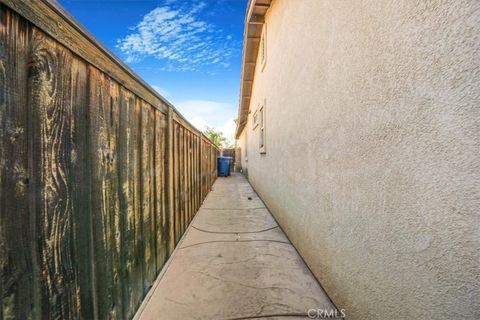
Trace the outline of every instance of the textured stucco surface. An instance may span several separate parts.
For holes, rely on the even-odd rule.
[[[237,142],[237,148],[240,148],[240,161],[242,172],[248,176],[248,167],[247,169],[248,157],[246,144],[247,142],[247,130],[243,130]]]
[[[386,1],[275,0],[267,15],[267,63],[264,70],[256,69],[246,137],[249,179],[338,307],[345,308],[349,319],[480,319],[480,311],[480,0],[438,1]],[[262,100],[266,100],[266,128],[267,154],[258,153],[258,130],[253,131],[251,127],[253,111]]]

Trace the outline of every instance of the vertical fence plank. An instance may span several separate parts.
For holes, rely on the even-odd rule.
[[[166,197],[167,207],[168,211],[166,217],[167,218],[166,223],[168,227],[168,235],[167,239],[168,251],[168,256],[173,252],[175,244],[175,235],[174,216],[175,212],[174,201],[174,155],[174,130],[173,111],[171,107],[168,107],[167,121],[166,154],[166,177],[165,181],[166,191]]]
[[[189,178],[189,168],[188,170],[189,162],[189,148],[188,144],[189,130],[185,129],[184,142],[185,147],[184,152],[184,172],[185,170],[184,179],[184,183],[185,205],[185,210],[184,215],[185,215],[184,219],[185,223],[184,230],[185,231],[189,223],[189,205],[190,201],[189,192],[189,186],[188,182]]]
[[[190,194],[192,200],[191,203],[191,220],[192,220],[195,214],[196,210],[195,206],[196,206],[195,185],[194,186],[195,172],[194,170],[195,166],[195,155],[194,140],[195,136],[193,132],[190,135],[190,189],[191,187]]]
[[[189,182],[188,180],[189,186],[189,222],[192,220],[193,216],[193,211],[194,197],[192,191],[193,188],[192,185],[193,174],[192,169],[193,162],[192,159],[193,155],[192,148],[192,132],[189,132],[189,137],[188,141],[189,149],[188,155],[189,159],[189,163],[188,167],[189,171]]]
[[[177,150],[175,151],[176,163],[176,174],[175,172],[177,182],[176,189],[176,198],[177,208],[175,218],[176,216],[176,225],[177,229],[176,234],[176,244],[180,240],[180,236],[182,232],[183,227],[182,210],[182,168],[181,170],[182,162],[182,138],[183,136],[182,131],[182,127],[176,122],[177,129],[176,144]]]
[[[204,171],[205,183],[204,196],[205,198],[208,192],[208,180],[209,162],[209,149],[207,144],[205,141],[204,146],[205,150],[204,157]]]
[[[142,269],[138,262],[137,257],[139,253],[136,237],[138,232],[137,228],[139,224],[137,217],[139,210],[136,206],[136,199],[135,190],[138,176],[136,162],[136,128],[137,123],[136,120],[135,96],[129,91],[122,87],[120,92],[120,96],[119,115],[120,113],[118,142],[119,148],[119,186],[120,190],[119,195],[121,220],[120,224],[121,234],[121,247],[122,277],[124,280],[122,284],[122,303],[124,316],[128,319],[133,316],[140,302],[144,290],[138,285],[143,283],[142,274]]]
[[[194,190],[193,179],[194,179],[193,168],[194,153],[193,152],[193,136],[192,132],[190,132],[189,137],[189,184],[190,192],[189,190],[190,204],[190,222],[193,218],[194,214],[195,198],[193,190]]]
[[[210,191],[211,185],[211,149],[210,145],[207,144],[206,149],[207,149],[206,160],[207,166],[206,170],[207,180],[207,187],[206,194]]]
[[[201,134],[199,139],[200,149],[200,160],[199,158],[200,164],[200,197],[202,200],[202,202],[205,198],[204,189],[205,191],[204,184],[204,175],[205,163],[204,159],[205,155],[205,148],[203,138]]]
[[[204,169],[204,160],[203,162],[204,154],[204,145],[202,136],[201,135],[199,140],[200,148],[200,174],[200,198],[203,199],[204,199],[204,175],[203,177]]]
[[[197,147],[196,149],[197,134],[193,132],[192,139],[192,178],[193,180],[192,185],[193,191],[192,189],[193,199],[193,214],[195,215],[198,209],[198,197],[196,181],[197,181]]]
[[[193,191],[193,145],[192,132],[190,132],[189,135],[189,190],[190,206],[189,210],[190,212],[189,221],[191,221],[193,217],[194,211],[194,204],[195,200],[194,195],[192,191]]]
[[[200,189],[200,183],[199,185],[200,177],[200,164],[199,166],[200,160],[199,137],[200,136],[196,135],[195,134],[195,195],[197,200],[196,203],[196,211],[198,210],[201,204]]]
[[[215,181],[216,175],[215,169],[215,165],[216,155],[217,157],[216,149],[212,147],[212,156],[211,160],[212,162],[211,166],[212,178],[212,188]]]
[[[72,131],[72,168],[70,178],[72,182],[72,196],[74,220],[73,222],[74,232],[74,260],[78,269],[77,273],[80,298],[80,317],[86,319],[92,319],[96,317],[96,298],[94,294],[93,257],[92,218],[90,195],[91,193],[91,178],[90,161],[88,149],[88,143],[89,139],[87,117],[89,116],[88,103],[88,81],[87,66],[85,62],[75,57],[72,62],[71,68],[72,86],[72,102],[73,116],[71,121]]]
[[[189,131],[185,128],[184,129],[184,140],[183,138],[184,150],[183,154],[184,160],[183,170],[184,172],[183,180],[184,186],[184,226],[183,231],[185,231],[189,221],[188,220],[188,216],[189,214],[188,209],[189,205],[188,184],[188,135]]]
[[[194,161],[195,157],[194,148],[194,136],[195,136],[193,132],[190,132],[190,144],[189,142],[190,148],[189,155],[190,161],[189,167],[190,169],[190,181],[189,179],[190,187],[190,200],[191,198],[190,207],[190,221],[191,219],[192,221],[196,211],[195,210],[195,203],[196,199],[194,189],[195,191],[194,182],[194,165],[195,167]]]
[[[191,169],[191,159],[192,155],[191,148],[191,133],[192,132],[188,131],[187,142],[187,159],[188,159],[187,163],[187,167],[188,175],[187,173],[188,196],[188,224],[190,223],[192,216],[192,207],[193,199],[191,191],[191,176],[192,178]]]
[[[188,213],[189,215],[188,208],[189,204],[188,187],[188,131],[185,127],[184,130],[184,134],[183,143],[184,147],[183,152],[183,157],[184,161],[183,166],[183,188],[184,208],[183,217],[184,221],[183,230],[182,234],[185,231],[188,224]]]
[[[194,133],[193,136],[193,148],[192,152],[193,156],[193,187],[194,207],[194,215],[195,215],[198,209],[198,191],[197,193],[198,187],[197,182],[198,176],[197,172],[198,168],[198,164],[197,162],[198,157],[197,140],[198,138],[196,133]]]
[[[211,149],[210,166],[210,190],[212,189],[215,178],[214,167],[214,161],[216,153],[214,148],[211,145],[210,151]]]
[[[210,165],[209,158],[210,160],[210,149],[207,143],[205,143],[205,151],[206,149],[205,156],[205,171],[206,183],[205,188],[206,186],[205,195],[206,196],[207,194],[209,189],[210,181],[209,177]]]
[[[98,315],[100,319],[122,317],[121,300],[120,272],[119,267],[120,246],[118,235],[120,233],[118,216],[119,212],[118,185],[118,124],[119,120],[118,101],[118,96],[115,96],[119,86],[111,83],[110,78],[95,68],[89,66],[89,82],[90,124],[89,128],[92,172],[92,219],[94,228],[95,274],[96,279],[98,306]]]
[[[209,179],[210,177],[209,186],[209,192],[212,188],[213,184],[213,175],[212,173],[213,169],[213,164],[212,166],[214,154],[214,149],[211,145],[210,148],[210,164]]]
[[[142,117],[141,132],[142,140],[141,163],[142,198],[143,231],[145,268],[144,271],[144,293],[146,293],[155,280],[156,271],[155,270],[155,226],[154,197],[154,147],[154,110],[148,103],[142,102]]]
[[[144,271],[145,267],[143,235],[142,194],[141,168],[142,148],[142,100],[135,96],[135,102],[133,120],[133,176],[133,189],[134,223],[133,227],[134,233],[134,260],[132,268],[132,279],[134,282],[134,287],[131,288],[132,294],[133,305],[139,305],[143,297],[144,287]]]
[[[179,146],[180,128],[178,124],[174,120],[174,147],[173,151],[174,163],[174,173],[173,173],[175,181],[174,182],[174,221],[173,221],[175,232],[174,230],[175,247],[178,242],[180,238],[180,188],[179,183],[180,185],[179,159],[180,151]]]
[[[112,154],[111,177],[111,189],[113,201],[110,212],[111,230],[110,234],[112,247],[111,249],[112,259],[113,285],[113,297],[115,314],[117,318],[123,318],[123,297],[121,271],[122,244],[121,239],[122,234],[121,223],[122,225],[119,196],[121,188],[119,181],[119,141],[120,105],[120,85],[116,82],[110,79],[109,83],[110,105],[109,142],[110,147],[113,151]]]
[[[184,215],[185,211],[185,207],[184,176],[185,172],[184,167],[184,146],[185,148],[184,139],[184,127],[179,125],[180,129],[179,142],[179,188],[180,192],[179,196],[180,204],[180,231],[179,239],[184,231],[185,224]]]
[[[205,155],[205,147],[203,139],[203,137],[200,137],[200,151],[201,149],[200,158],[200,168],[201,192],[201,199],[204,199],[205,197],[205,179],[204,175],[205,169],[205,163],[204,159]]]
[[[155,226],[156,238],[156,273],[159,273],[167,258],[167,246],[166,237],[168,233],[168,229],[166,227],[166,219],[165,190],[164,186],[165,174],[165,129],[166,125],[165,116],[159,111],[155,111],[155,212],[156,222]]]
[[[34,304],[38,299],[39,295],[34,276],[35,264],[34,237],[29,206],[28,195],[31,183],[29,178],[27,129],[28,123],[27,96],[27,71],[29,40],[28,24],[10,11],[0,3],[0,295],[0,319],[18,318],[19,319],[34,318]]]
[[[207,195],[210,188],[210,173],[209,175],[210,169],[210,147],[206,142],[205,144],[206,151],[205,156],[205,169],[206,181],[206,185],[205,196]]]
[[[32,170],[33,174],[36,226],[36,234],[41,272],[42,318],[77,318],[79,314],[79,300],[73,252],[73,227],[72,187],[70,177],[72,155],[72,105],[71,78],[72,56],[70,52],[62,48],[39,31],[33,30],[29,71],[29,112],[33,120],[31,129],[33,165]]]
[[[131,93],[121,87],[119,94],[119,129],[118,140],[119,182],[119,197],[120,219],[120,245],[121,277],[125,280],[121,283],[122,291],[122,311],[126,318],[129,313],[131,308],[131,292],[129,288],[132,284],[132,268],[131,257],[133,256],[132,243],[133,234],[132,230],[134,214],[133,197],[133,185],[132,180],[133,170],[133,147],[131,130],[133,126],[133,105],[134,101]]]
[[[197,185],[198,189],[197,193],[198,201],[198,207],[200,207],[203,201],[202,192],[201,175],[201,171],[202,165],[201,167],[202,161],[202,138],[200,133],[197,138]]]
[[[203,200],[202,193],[201,175],[202,151],[202,138],[200,133],[196,139],[197,143],[197,188],[198,188],[197,192],[198,204],[197,203],[198,208],[197,209],[201,206]]]

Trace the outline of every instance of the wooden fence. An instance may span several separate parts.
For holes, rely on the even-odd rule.
[[[216,157],[219,151],[210,141],[183,119],[169,103],[156,93],[55,4],[45,0],[0,0],[0,315],[1,319],[128,319],[132,317],[216,179]]]

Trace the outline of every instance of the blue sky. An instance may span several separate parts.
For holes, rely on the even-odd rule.
[[[233,119],[237,117],[245,7],[247,0],[59,0],[60,4],[104,44],[109,48],[161,94],[177,107],[186,118],[201,130],[207,125],[218,129],[232,139],[235,127]]]

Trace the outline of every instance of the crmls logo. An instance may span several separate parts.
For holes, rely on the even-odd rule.
[[[344,309],[336,310],[338,309],[329,309],[331,310],[323,309],[309,309],[307,315],[308,313],[308,318],[313,319],[317,319],[338,318],[345,318],[346,314]]]

